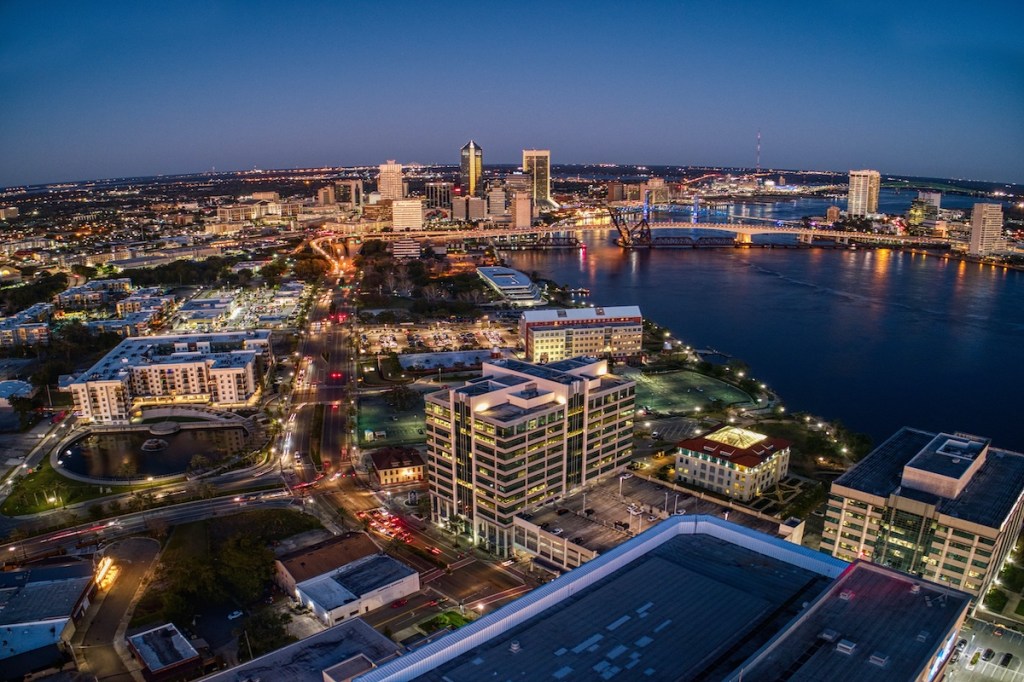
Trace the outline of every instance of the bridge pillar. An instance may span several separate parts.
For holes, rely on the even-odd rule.
[[[740,245],[748,245],[752,244],[752,235],[748,233],[737,233],[735,238],[735,242]]]
[[[847,245],[851,242],[850,241],[849,237],[842,236],[837,238],[837,242],[841,244]]]
[[[806,233],[802,233],[798,235],[798,239],[799,243],[805,244],[809,245],[813,243],[814,237],[812,233],[808,232]]]

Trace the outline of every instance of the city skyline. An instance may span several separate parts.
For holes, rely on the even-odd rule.
[[[467,138],[481,140],[492,163],[516,163],[523,148],[557,149],[559,162],[753,167],[760,129],[762,167],[834,170],[875,167],[887,174],[1024,182],[1024,135],[1018,123],[1024,116],[1024,53],[1012,30],[1023,14],[1019,7],[963,7],[949,3],[892,7],[771,7],[746,2],[728,9],[654,3],[645,11],[624,15],[601,3],[491,8],[483,58],[468,64],[458,59],[459,43],[442,38],[468,30],[478,19],[455,4],[446,13],[406,3],[385,18],[371,7],[347,7],[343,13],[324,3],[309,3],[289,14],[274,7],[227,2],[216,5],[91,7],[4,5],[0,17],[12,30],[0,50],[5,67],[0,85],[6,105],[0,185],[263,168],[375,165],[388,158],[426,163],[457,163],[457,152]],[[322,64],[348,64],[347,77],[325,75]],[[576,25],[575,39],[558,27]]]

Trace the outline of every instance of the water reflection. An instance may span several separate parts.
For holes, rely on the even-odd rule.
[[[147,431],[139,431],[115,433],[94,433],[74,443],[70,448],[71,454],[62,454],[63,467],[74,473],[100,478],[122,478],[128,476],[160,476],[185,472],[194,456],[200,455],[212,464],[244,451],[247,444],[246,432],[241,427],[211,429],[185,430],[169,435],[160,435],[160,439],[167,441],[167,447],[154,452],[144,452],[143,445],[154,436]]]

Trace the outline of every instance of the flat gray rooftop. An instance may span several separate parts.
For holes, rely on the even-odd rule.
[[[954,499],[941,498],[935,495],[905,487],[900,491],[900,496],[935,505],[940,513],[992,528],[1000,527],[1013,508],[1024,489],[1024,455],[990,447],[984,463],[971,479],[959,496]],[[836,480],[835,485],[856,489],[879,497],[887,497],[900,487],[903,468],[933,442],[937,434],[904,427],[872,452],[859,463]]]
[[[804,602],[816,598],[830,582],[826,577],[708,535],[678,535],[602,580],[483,645],[415,679],[439,682],[550,680],[635,680],[720,679],[751,655],[794,616]]]
[[[49,567],[29,568],[0,574],[0,625],[14,625],[20,623],[70,617],[76,604],[92,581],[92,568],[89,562],[77,562],[73,564]]]
[[[943,433],[935,436],[932,441],[908,462],[907,466],[946,477],[955,478],[961,478],[967,471],[975,459],[980,456],[991,440],[967,436],[955,436]]]
[[[317,634],[233,668],[202,678],[206,682],[251,682],[255,680],[286,680],[290,682],[323,682],[322,671],[349,659],[358,654],[363,654],[377,665],[396,656],[401,647],[377,632],[359,617],[343,622]]]
[[[297,588],[307,595],[323,608],[330,610],[351,602],[377,589],[395,582],[415,573],[410,567],[386,555],[374,554],[357,560],[335,571],[309,579],[298,584]]]
[[[859,561],[838,579],[826,594],[814,604],[799,622],[782,633],[742,669],[742,680],[790,680],[796,682],[871,682],[875,680],[915,680],[968,607],[971,595]],[[841,641],[854,644],[852,652],[843,654],[836,646]]]
[[[150,671],[155,672],[198,657],[198,652],[173,624],[166,624],[145,632],[137,634],[128,639]]]

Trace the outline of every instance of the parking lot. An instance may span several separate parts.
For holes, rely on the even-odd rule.
[[[424,430],[425,412],[423,399],[419,399],[410,410],[399,411],[387,404],[384,394],[374,394],[359,396],[358,436],[360,447],[376,448],[388,445],[422,443],[426,441]],[[421,393],[437,390],[437,387],[410,385],[410,387]]]
[[[503,348],[516,346],[519,340],[517,330],[513,327],[488,326],[484,323],[468,323],[434,324],[368,326],[363,329],[359,337],[360,349],[365,354],[384,354],[392,352],[434,352],[468,350],[489,350],[495,347]]]
[[[1024,661],[1024,635],[990,623],[970,618],[961,631],[960,637],[967,641],[961,651],[953,655],[951,662],[947,667],[947,678],[952,682],[970,681],[975,682],[1001,681],[1006,682],[1024,682],[1024,671],[1021,666]]]

